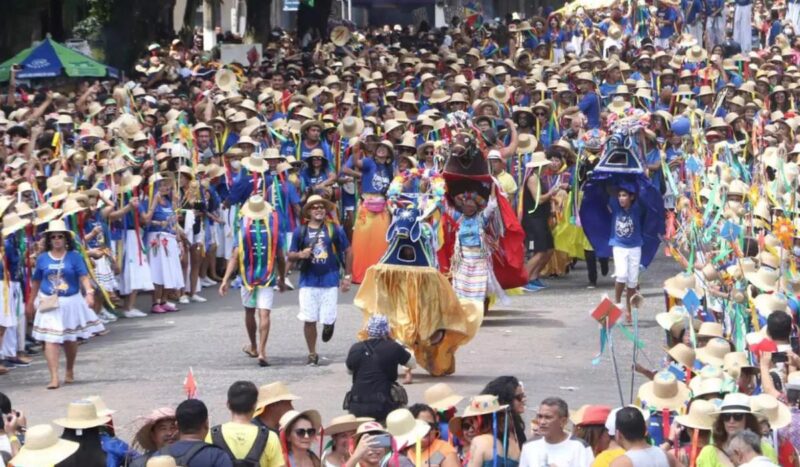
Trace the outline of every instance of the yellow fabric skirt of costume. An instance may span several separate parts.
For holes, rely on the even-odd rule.
[[[371,314],[385,314],[389,319],[393,337],[414,351],[418,363],[434,376],[452,374],[455,370],[455,353],[458,347],[467,343],[475,336],[482,322],[483,316],[482,302],[459,301],[448,279],[435,268],[377,264],[369,269],[354,299],[354,304],[362,310],[365,324]],[[445,332],[440,341],[434,344],[431,340],[440,330]],[[359,333],[359,339],[367,338],[364,330]]]
[[[352,282],[358,284],[363,282],[367,269],[371,266],[377,264],[388,248],[388,243],[385,238],[390,224],[391,216],[387,210],[377,213],[372,212],[365,208],[362,203],[359,207],[353,230],[352,251],[353,249]]]

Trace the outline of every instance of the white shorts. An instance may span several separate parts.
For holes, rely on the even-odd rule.
[[[242,305],[247,308],[252,308],[270,310],[272,309],[274,296],[274,291],[272,286],[267,286],[255,287],[252,291],[248,291],[246,287],[242,286],[240,290],[241,291]]]
[[[299,290],[299,312],[297,316],[298,319],[305,322],[322,322],[322,324],[332,324],[336,321],[338,292],[338,287],[301,287]]]
[[[626,283],[628,288],[635,288],[638,284],[638,279],[641,257],[641,247],[628,248],[615,246],[612,249],[615,269],[614,276],[617,283]]]

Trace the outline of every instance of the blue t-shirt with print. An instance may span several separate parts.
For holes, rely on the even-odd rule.
[[[79,281],[80,277],[86,276],[88,273],[84,260],[78,252],[74,251],[68,251],[62,259],[58,260],[54,259],[50,253],[46,252],[38,256],[33,274],[33,280],[40,282],[40,291],[46,295],[52,295],[57,294],[61,296],[71,296],[80,292]]]
[[[86,241],[86,246],[91,249],[94,248],[100,248],[106,246],[106,226],[101,217],[98,211],[87,216],[84,221],[83,230],[84,236],[85,236],[92,232],[98,226],[102,229],[101,233]]]
[[[290,251],[299,252],[307,248],[311,248],[312,253],[311,257],[305,260],[300,268],[300,287],[317,287],[324,288],[337,287],[339,283],[340,263],[344,257],[344,253],[349,247],[349,242],[343,228],[338,225],[324,225],[318,229],[313,229],[305,225],[295,229],[291,244]]]
[[[637,198],[627,210],[621,207],[616,197],[611,197],[609,203],[612,213],[612,230],[609,245],[613,246],[628,248],[640,247],[643,243],[642,230],[642,218],[645,210]]]
[[[166,200],[162,199],[162,202],[157,204],[153,211],[153,215],[150,222],[146,227],[146,233],[175,233],[175,225],[177,220],[173,205],[171,200]],[[149,202],[140,204],[140,208],[143,214],[148,208]]]
[[[304,161],[310,156],[313,149],[322,149],[325,159],[330,163],[334,163],[332,152],[329,145],[324,141],[320,141],[320,143],[316,145],[312,148],[306,145],[305,141],[302,141],[300,147],[300,152],[298,160],[302,160]]]
[[[362,168],[361,189],[362,193],[383,194],[386,192],[392,179],[392,167],[391,163],[378,164],[371,158],[361,158],[362,164]]]

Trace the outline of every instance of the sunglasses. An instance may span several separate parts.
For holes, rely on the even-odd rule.
[[[311,207],[311,210],[325,210],[325,206],[323,205],[316,205]]]
[[[526,400],[527,396],[525,393],[521,393],[523,394],[518,394],[514,396],[514,399],[520,402]]]
[[[728,421],[733,420],[739,422],[745,419],[745,413],[725,413],[720,415],[723,421]]]
[[[65,237],[65,235],[61,234],[54,234],[49,236],[50,239],[64,239]]]
[[[542,112],[535,112],[534,115],[538,117],[542,117],[546,116],[546,113]]]
[[[310,438],[316,435],[317,431],[315,428],[309,428],[305,429],[299,428],[294,430],[294,432],[298,437],[305,438],[307,437]]]

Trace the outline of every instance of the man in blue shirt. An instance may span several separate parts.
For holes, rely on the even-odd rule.
[[[577,75],[576,82],[582,94],[582,97],[577,106],[573,106],[566,109],[564,113],[568,115],[576,113],[579,111],[587,118],[587,129],[594,129],[600,127],[600,113],[601,107],[600,102],[600,98],[595,89],[596,85],[591,74],[587,72],[582,72]]]
[[[609,209],[612,215],[611,233],[609,243],[612,248],[615,268],[615,303],[621,308],[622,292],[627,288],[625,313],[627,321],[631,319],[631,297],[636,293],[641,255],[641,248],[643,244],[642,224],[645,208],[638,200],[635,186],[624,184],[619,187],[617,194],[609,198]]]
[[[291,261],[297,262],[300,273],[299,288],[299,308],[298,319],[304,322],[304,334],[309,352],[307,365],[317,365],[319,357],[316,352],[317,322],[321,321],[323,325],[322,342],[328,342],[332,336],[337,315],[338,288],[345,292],[350,288],[352,261],[352,255],[347,235],[342,227],[328,220],[328,215],[335,212],[335,204],[318,195],[311,195],[302,210],[303,217],[309,221],[295,229],[288,256]],[[340,280],[340,273],[343,268],[345,273]]]
[[[676,32],[676,24],[678,20],[678,13],[671,3],[664,0],[659,0],[657,3],[658,7],[656,14],[656,19],[658,27],[658,36],[654,42],[656,47],[663,50],[668,50],[670,47],[670,40]]]
[[[188,399],[179,404],[176,410],[176,416],[179,432],[179,440],[156,453],[154,457],[159,456],[172,456],[178,465],[190,467],[233,467],[233,460],[224,450],[205,441],[207,435],[209,431],[208,410],[204,403],[197,399]]]

